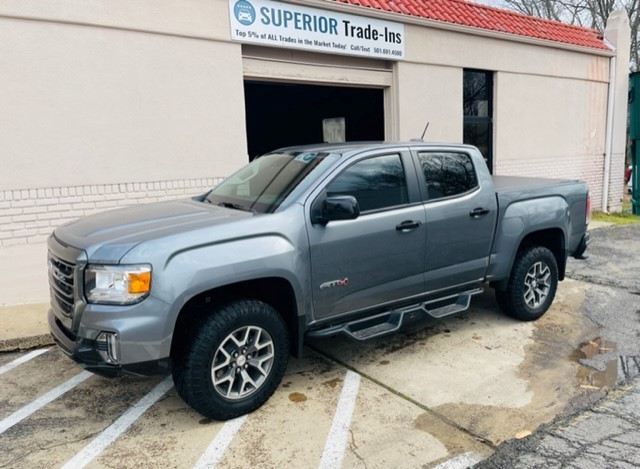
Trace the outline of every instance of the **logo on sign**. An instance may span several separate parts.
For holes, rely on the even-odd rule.
[[[235,3],[234,10],[234,14],[237,21],[243,25],[248,26],[252,25],[254,22],[256,17],[256,13],[253,5],[246,0],[240,0]]]

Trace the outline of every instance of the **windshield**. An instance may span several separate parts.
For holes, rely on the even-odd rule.
[[[272,213],[292,191],[319,166],[322,161],[327,157],[329,153],[303,152],[273,153],[258,158],[225,180],[208,194],[205,200],[210,203],[236,209],[266,213]]]

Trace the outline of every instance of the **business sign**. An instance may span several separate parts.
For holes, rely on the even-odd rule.
[[[391,59],[400,59],[404,57],[405,32],[403,24],[375,19],[268,0],[229,0],[229,8],[232,39],[240,42],[309,50],[321,52],[334,53]]]

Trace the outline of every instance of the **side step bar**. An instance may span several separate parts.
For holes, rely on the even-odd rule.
[[[352,321],[309,332],[308,337],[323,338],[339,334],[344,334],[358,340],[362,341],[386,335],[396,331],[404,324],[427,318],[438,319],[463,311],[469,308],[471,297],[483,292],[483,287],[475,289],[397,309],[384,312],[373,316]]]

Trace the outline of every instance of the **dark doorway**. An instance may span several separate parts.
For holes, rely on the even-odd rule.
[[[384,102],[382,89],[274,83],[244,81],[248,147],[250,159],[278,148],[293,145],[323,143],[323,119],[345,118],[345,141],[384,141]]]

